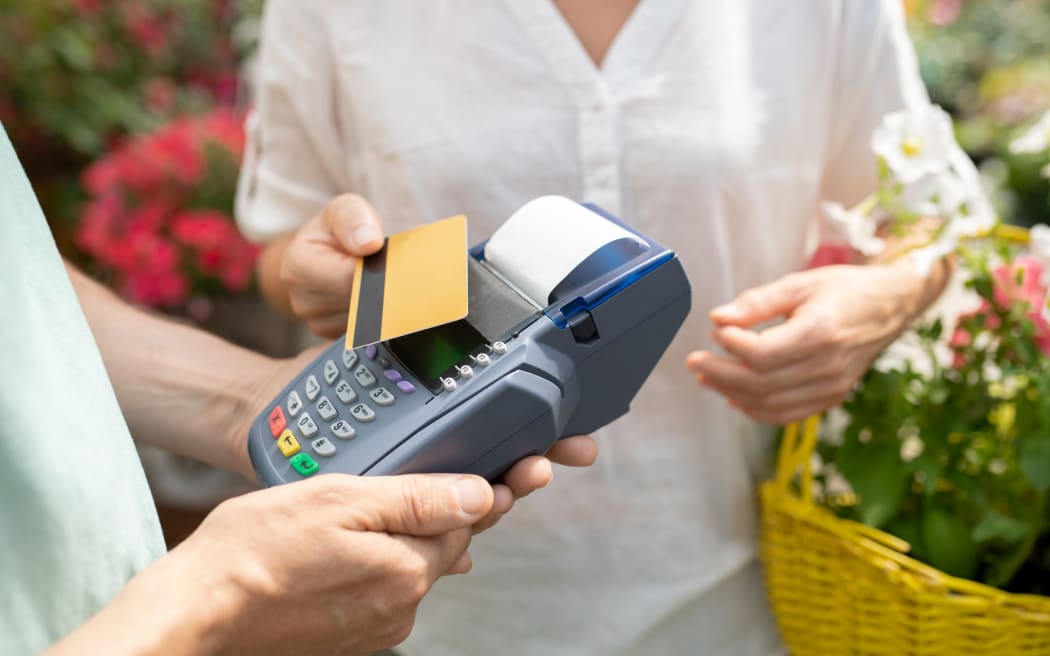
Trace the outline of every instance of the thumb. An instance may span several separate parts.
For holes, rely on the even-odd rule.
[[[350,255],[365,256],[376,252],[383,246],[384,242],[382,222],[376,210],[363,198],[354,194],[344,194],[331,201],[324,211],[324,219],[338,242]]]
[[[441,535],[457,529],[469,527],[482,519],[494,505],[494,495],[491,485],[480,477],[470,475],[412,474],[397,476],[357,477],[345,476],[345,485],[349,486],[343,498],[354,529],[420,536]]]
[[[769,284],[752,288],[743,292],[730,303],[714,308],[710,314],[711,321],[720,326],[731,326],[750,327],[780,316],[789,315],[804,301],[808,293],[808,283],[805,272],[785,276]]]

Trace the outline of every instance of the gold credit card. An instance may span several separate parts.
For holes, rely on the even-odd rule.
[[[467,265],[467,231],[466,216],[459,215],[388,236],[380,252],[358,260],[356,265],[350,302],[345,348],[357,348],[465,318],[468,312]]]

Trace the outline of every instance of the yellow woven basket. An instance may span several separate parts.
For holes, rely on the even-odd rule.
[[[802,424],[788,426],[781,445],[775,478],[761,486],[762,523],[761,548],[768,594],[786,645],[794,656],[918,656],[949,655],[1044,656],[1050,654],[1050,597],[1010,594],[988,586],[952,577],[906,556],[909,544],[887,533],[837,516],[812,502],[811,455],[817,443],[818,419],[814,417]]]
[[[762,529],[760,544],[768,595],[786,645],[794,656],[957,656],[1050,656],[1050,597],[1012,594],[981,584],[952,577],[905,555],[910,545],[887,533],[837,516],[813,502],[811,457],[817,444],[819,418],[814,417],[787,427],[780,448],[775,477],[760,488]],[[1020,243],[1027,243],[1027,230],[1000,225],[998,235]]]

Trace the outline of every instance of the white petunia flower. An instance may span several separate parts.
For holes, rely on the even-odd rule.
[[[1023,134],[1011,142],[1009,147],[1011,152],[1015,154],[1025,154],[1040,153],[1050,149],[1050,111],[1048,111],[1033,125]]]
[[[884,241],[876,236],[878,226],[875,219],[860,212],[848,210],[841,205],[836,203],[824,202],[822,208],[830,225],[834,228],[839,238],[847,243],[854,249],[868,256],[876,255],[882,252],[885,247]]]
[[[948,168],[949,156],[954,140],[951,119],[943,109],[934,105],[919,109],[898,111],[885,116],[881,125],[873,132],[871,144],[875,153],[882,157],[895,178],[906,185],[910,185],[927,175],[941,172]]]
[[[913,250],[908,254],[914,263],[920,275],[925,276],[929,275],[935,263],[955,251],[959,241],[949,231],[945,231],[937,240],[926,246]]]
[[[949,169],[938,173],[926,175],[914,183],[904,186],[901,196],[901,202],[905,211],[916,215],[936,217],[953,217],[967,199],[967,190],[965,184]]]

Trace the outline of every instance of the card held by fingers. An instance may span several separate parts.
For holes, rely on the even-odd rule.
[[[355,348],[416,332],[464,318],[468,314],[467,231],[466,216],[458,215],[388,236],[378,253],[357,260],[350,301],[345,348]]]

